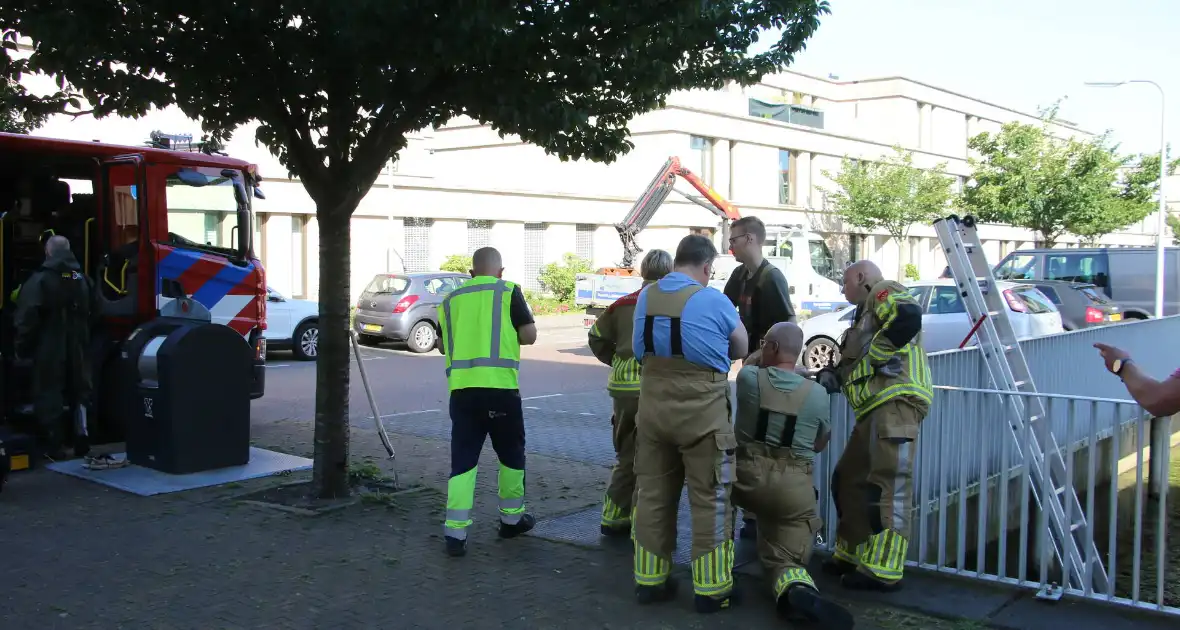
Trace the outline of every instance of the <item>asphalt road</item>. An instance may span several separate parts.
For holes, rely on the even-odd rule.
[[[374,348],[361,347],[364,365],[381,417],[386,418],[446,409],[447,395],[443,357],[436,352],[418,355],[393,343]],[[553,397],[604,391],[607,369],[592,356],[586,346],[586,333],[581,327],[540,330],[537,345],[523,348],[520,380],[522,397],[536,400]],[[290,353],[276,351],[268,357],[266,395],[253,403],[252,414],[255,420],[266,422],[298,418],[307,420],[314,416],[315,394],[315,363],[294,360]],[[350,418],[354,421],[371,418],[372,413],[354,360],[351,378]]]

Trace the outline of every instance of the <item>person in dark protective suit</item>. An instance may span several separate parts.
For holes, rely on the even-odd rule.
[[[90,365],[88,358],[91,317],[94,310],[94,289],[89,279],[83,274],[66,237],[54,236],[46,240],[46,261],[21,287],[15,315],[15,348],[18,359],[31,360],[33,406],[38,425],[42,450],[54,459],[60,458],[63,441],[62,411],[68,409],[75,420],[74,446],[76,455],[83,456],[88,449],[84,441],[86,409],[91,393]]]

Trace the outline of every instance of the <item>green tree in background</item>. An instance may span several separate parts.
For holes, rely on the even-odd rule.
[[[1159,156],[1120,157],[1104,136],[1086,139],[1053,137],[1048,127],[1056,118],[1056,106],[1042,111],[1042,124],[1007,123],[997,134],[983,133],[971,139],[968,145],[980,155],[970,160],[974,169],[973,180],[966,188],[960,202],[964,210],[984,222],[1009,224],[1035,231],[1043,247],[1053,247],[1063,235],[1072,234],[1089,242],[1142,220],[1155,210],[1152,194],[1158,189]]]
[[[29,94],[20,82],[22,76],[30,71],[28,58],[18,49],[18,38],[14,31],[0,29],[0,132],[27,134],[43,125],[51,114],[65,112],[67,108],[78,109],[80,101],[76,96],[62,89],[52,95],[41,97]]]
[[[1178,217],[1174,214],[1169,213],[1166,218],[1166,222],[1172,233],[1172,245],[1180,245],[1180,217]]]
[[[844,158],[839,172],[835,174],[823,170],[823,175],[836,184],[838,189],[825,190],[836,214],[848,225],[870,231],[883,230],[897,242],[900,254],[897,278],[906,278],[907,242],[911,227],[917,223],[930,223],[946,213],[953,196],[953,179],[940,173],[947,167],[945,163],[935,166],[933,170],[924,170],[913,165],[912,153],[895,146],[893,154],[872,162]]]
[[[576,276],[580,273],[592,273],[593,271],[589,261],[581,258],[572,253],[565,253],[561,263],[550,263],[542,267],[538,279],[543,288],[550,293],[560,302],[567,303],[572,301],[576,290]]]
[[[589,0],[494,2],[471,0],[426,0],[410,3],[381,0],[186,3],[173,0],[59,0],[51,4],[16,0],[0,4],[0,24],[35,41],[30,68],[62,77],[82,93],[98,115],[142,116],[154,107],[178,106],[189,117],[200,120],[210,139],[224,142],[238,127],[257,120],[256,140],[271,150],[292,175],[297,176],[316,205],[320,234],[320,353],[318,357],[313,482],[315,495],[328,498],[348,495],[349,293],[341,278],[350,277],[350,218],[383,168],[406,146],[406,134],[466,116],[537,145],[563,160],[584,159],[609,162],[632,147],[626,126],[635,116],[662,106],[670,91],[720,88],[732,81],[747,86],[788,65],[830,10],[827,1],[805,0],[625,3]],[[749,54],[750,47],[769,29],[779,33],[765,53]]]
[[[439,270],[466,274],[470,272],[473,267],[472,256],[463,254],[453,254],[446,257]]]

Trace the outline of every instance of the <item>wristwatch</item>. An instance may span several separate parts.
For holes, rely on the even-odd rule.
[[[1121,377],[1121,373],[1126,366],[1131,364],[1132,360],[1129,358],[1125,359],[1117,359],[1113,362],[1111,372],[1115,375]]]

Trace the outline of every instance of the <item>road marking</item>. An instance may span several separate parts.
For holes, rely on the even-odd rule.
[[[548,398],[564,396],[562,393],[554,393],[556,394],[541,395],[522,398],[522,400],[532,400]]]
[[[280,368],[291,367],[291,365],[289,364],[274,364],[266,363],[263,367],[270,368]]]
[[[429,409],[427,410],[422,410],[405,412],[401,412],[389,414],[384,414],[379,417],[383,419],[405,416],[440,412],[440,409]],[[370,420],[373,417],[369,416]]]
[[[586,412],[580,412],[579,415],[584,416],[594,416],[595,414],[590,413]]]
[[[523,408],[525,409],[532,410],[538,410],[541,408],[529,406],[527,406]]]

